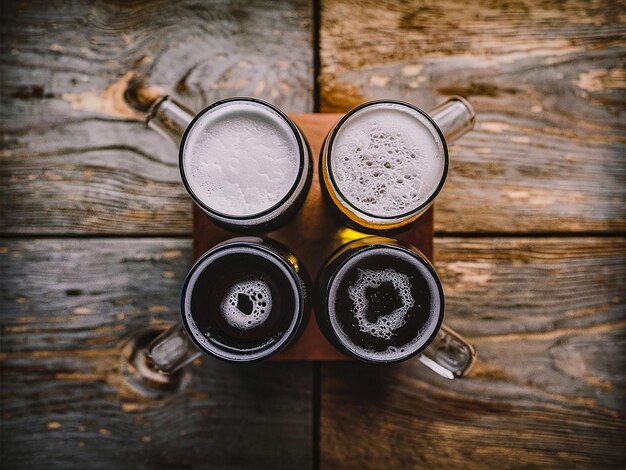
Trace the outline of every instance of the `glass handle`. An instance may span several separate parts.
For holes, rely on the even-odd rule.
[[[179,145],[182,139],[184,132],[191,122],[195,114],[184,106],[166,96],[162,96],[154,102],[148,111],[146,122],[147,126],[173,141],[175,144]]]
[[[476,113],[470,103],[465,99],[459,96],[455,96],[448,99],[430,111],[430,115],[437,124],[444,135],[447,143],[451,143],[473,129],[474,126]]]
[[[419,360],[425,365],[438,374],[446,378],[451,379],[462,377],[467,374],[473,365],[476,359],[476,353],[475,348],[456,332],[444,325],[443,324],[435,339],[419,357]]]
[[[180,369],[203,354],[193,345],[182,325],[177,324],[169,328],[152,341],[148,346],[147,351],[148,357],[153,366],[163,373],[170,374]]]

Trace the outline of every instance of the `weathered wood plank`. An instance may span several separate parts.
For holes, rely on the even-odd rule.
[[[609,468],[623,465],[626,454],[626,296],[626,239],[602,238],[562,239],[474,239],[447,238],[437,240],[436,262],[447,293],[447,322],[470,339],[477,348],[479,361],[467,379],[451,381],[438,377],[415,361],[385,368],[375,368],[354,364],[326,364],[322,365],[321,414],[321,468],[392,468],[506,468],[523,466]]]
[[[540,0],[467,2],[448,0],[427,5],[420,1],[364,2],[344,0],[322,2],[320,41],[321,55],[320,85],[323,111],[344,111],[368,99],[393,98],[412,102],[428,110],[449,94],[468,96],[478,112],[476,129],[451,148],[451,167],[448,181],[437,203],[436,231],[484,231],[509,232],[605,230],[626,230],[626,140],[624,134],[626,92],[625,45],[626,19],[624,3],[609,0],[557,2]]]
[[[120,378],[118,344],[126,334],[143,326],[178,321],[178,294],[191,257],[191,240],[156,239],[0,240],[0,311],[2,390],[0,459],[5,468],[279,468],[310,468],[312,451],[312,366],[302,363],[268,363],[237,367],[206,358],[192,366],[192,378],[186,390],[152,400],[132,392]]]
[[[143,117],[135,108],[145,108],[145,95],[168,92],[198,111],[209,103],[228,96],[249,95],[268,100],[290,113],[312,110],[312,61],[310,7],[308,0],[236,2],[191,0],[182,2],[157,1],[130,5],[90,1],[55,4],[41,1],[3,4],[1,15],[0,92],[0,230],[4,233],[191,233],[191,205],[178,176],[176,148],[137,120]]]

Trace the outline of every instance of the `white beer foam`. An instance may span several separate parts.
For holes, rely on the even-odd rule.
[[[357,282],[350,286],[347,292],[354,305],[354,315],[357,320],[360,331],[382,339],[391,340],[395,330],[404,325],[406,314],[414,306],[415,302],[411,294],[411,285],[409,277],[402,273],[389,269],[373,271],[359,269]],[[390,282],[400,297],[401,305],[386,315],[381,315],[374,324],[366,318],[369,303],[365,293],[368,288],[378,289],[383,282]]]
[[[383,103],[368,106],[356,112],[342,124],[334,140],[331,151],[331,167],[337,187],[347,200],[360,210],[378,217],[402,215],[417,208],[435,192],[443,176],[445,163],[442,142],[434,127],[424,116],[407,106],[391,103]]]
[[[296,135],[285,120],[272,109],[260,103],[249,101],[232,101],[218,105],[201,116],[188,133],[183,152],[183,169],[192,192],[209,208],[230,216],[254,215],[269,209],[286,196],[296,181],[299,167],[299,149]]]
[[[260,279],[238,282],[230,288],[222,300],[220,308],[222,315],[229,325],[240,330],[247,330],[258,326],[264,323],[269,316],[272,306],[272,297],[270,288],[266,282]],[[246,296],[252,302],[252,310],[248,315],[238,308],[239,298],[240,294]]]

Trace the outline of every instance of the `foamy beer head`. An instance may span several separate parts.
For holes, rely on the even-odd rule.
[[[397,362],[413,356],[421,351],[433,340],[441,325],[443,317],[444,302],[441,284],[433,268],[417,250],[390,239],[373,237],[348,244],[335,255],[323,269],[318,286],[319,292],[318,323],[329,340],[346,353],[366,362]]]
[[[404,225],[416,219],[430,204],[441,188],[446,177],[448,161],[447,148],[442,134],[432,119],[420,109],[406,103],[391,101],[378,101],[365,104],[348,113],[339,123],[330,135],[325,148],[323,167],[324,184],[338,208],[354,222],[368,228],[384,230]]]
[[[305,276],[295,268],[281,245],[266,239],[252,238],[235,238],[210,250],[192,267],[183,286],[182,301],[182,314],[184,324],[190,337],[201,350],[216,357],[231,361],[252,361],[266,358],[279,351],[295,338],[305,324],[306,306]]]
[[[231,98],[211,105],[196,116],[186,131],[181,144],[180,157],[181,175],[189,193],[200,207],[218,222],[238,228],[246,228],[266,224],[281,216],[293,204],[304,191],[309,174],[309,155],[306,143],[296,126],[281,112],[270,104],[250,98]]]

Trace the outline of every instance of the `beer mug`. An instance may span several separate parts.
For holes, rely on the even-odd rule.
[[[476,113],[464,98],[453,97],[432,110],[429,114],[415,106],[401,101],[389,100],[372,101],[361,105],[346,114],[327,135],[320,157],[320,181],[325,198],[333,210],[349,225],[358,230],[370,233],[397,231],[405,229],[428,209],[444,184],[448,170],[448,144],[472,129]]]
[[[315,312],[318,325],[328,341],[345,354],[367,363],[395,363],[419,355],[420,361],[439,374],[450,379],[463,376],[469,371],[476,357],[475,349],[458,334],[442,325],[444,312],[444,295],[441,282],[433,266],[417,248],[393,239],[381,237],[367,237],[347,244],[337,250],[322,267],[316,282],[316,301]]]
[[[231,362],[249,362],[265,359],[277,353],[295,340],[303,330],[308,320],[309,303],[307,295],[308,275],[296,256],[281,244],[267,238],[251,237],[237,237],[217,245],[202,255],[189,271],[183,284],[181,296],[181,324],[173,326],[158,337],[148,346],[149,357],[156,369],[168,373],[172,373],[203,354]]]
[[[215,224],[230,230],[244,232],[272,230],[284,224],[302,205],[311,183],[312,175],[312,162],[308,143],[298,128],[286,115],[273,105],[254,98],[238,97],[221,100],[207,107],[196,115],[168,97],[162,97],[153,104],[147,115],[147,125],[179,145],[179,167],[183,183],[190,196]]]

